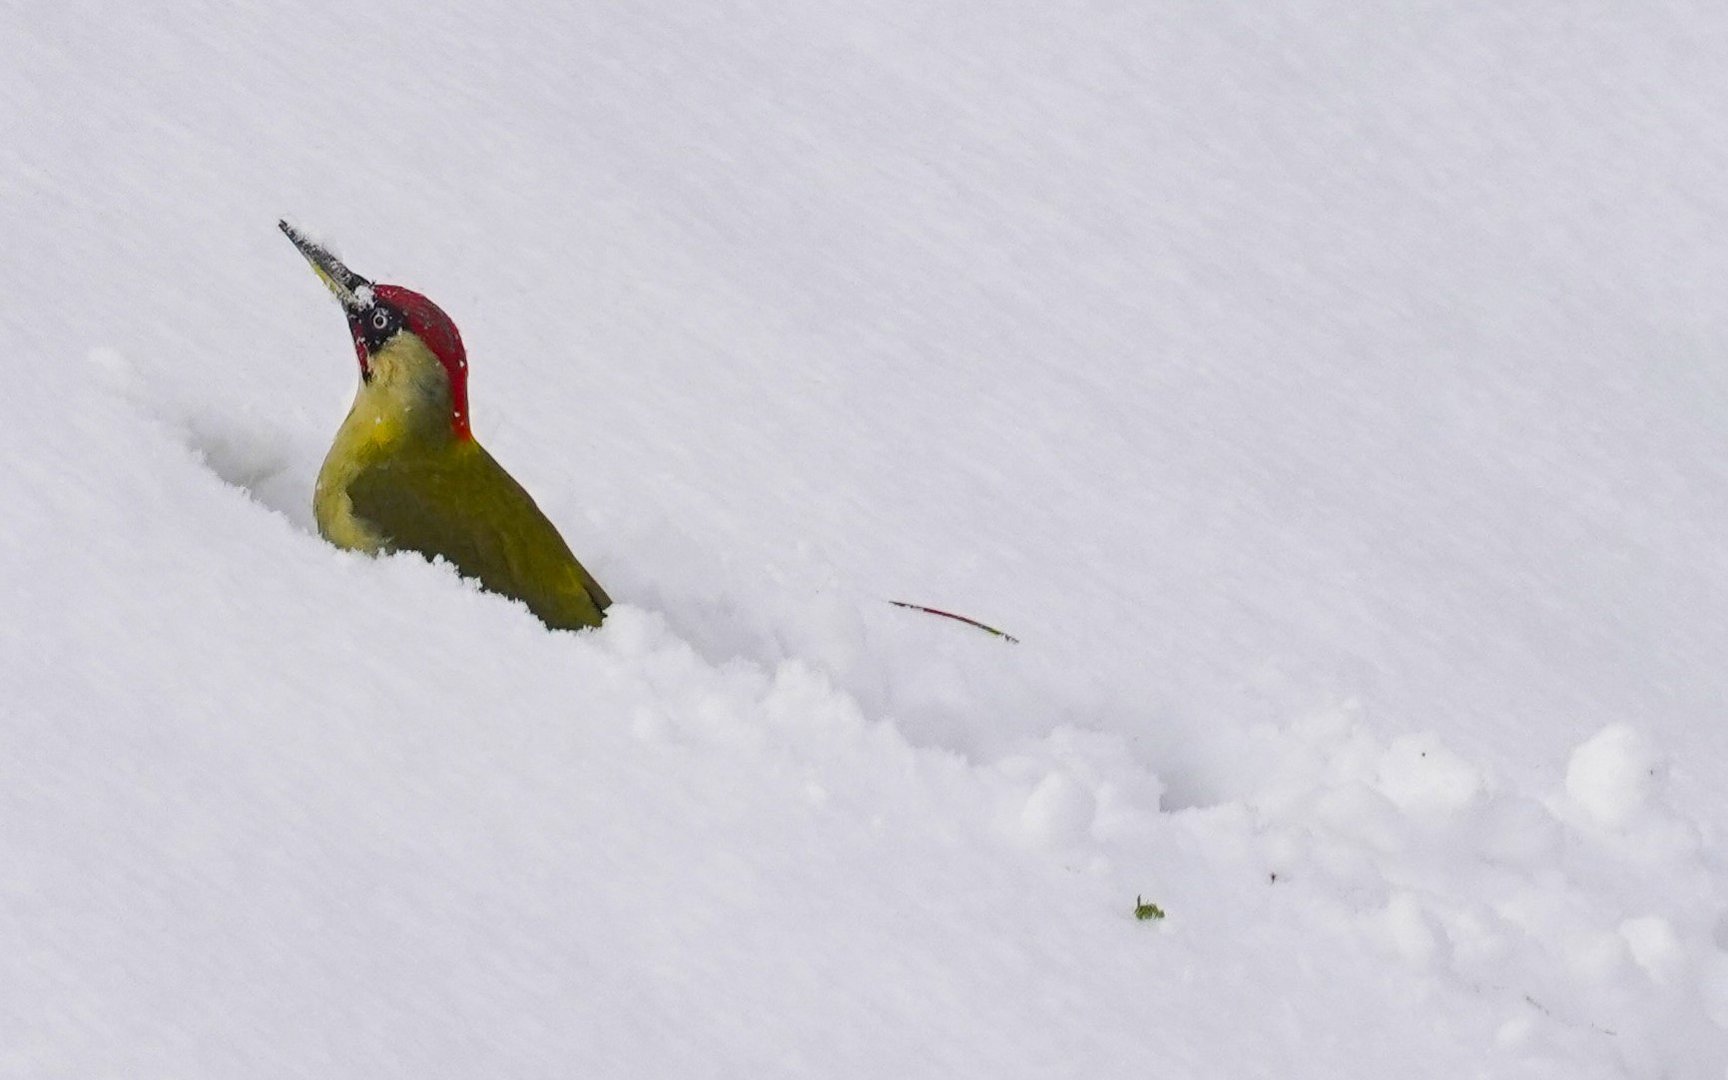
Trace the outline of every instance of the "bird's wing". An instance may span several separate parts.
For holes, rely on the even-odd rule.
[[[581,564],[526,491],[477,443],[468,442],[439,457],[401,457],[379,462],[361,471],[347,487],[353,511],[385,537],[389,548],[445,557],[464,576],[476,578],[486,589],[524,601],[540,619],[556,629],[598,625],[610,599]]]

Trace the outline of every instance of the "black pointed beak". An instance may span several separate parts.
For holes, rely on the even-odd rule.
[[[373,306],[373,283],[350,270],[323,246],[307,238],[286,221],[280,220],[279,227],[311,265],[320,278],[337,298],[351,316]]]

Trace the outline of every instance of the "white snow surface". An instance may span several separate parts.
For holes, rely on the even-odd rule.
[[[1728,9],[1700,2],[1355,2],[551,4],[67,3],[0,5],[0,365],[0,1077],[835,1077],[1722,1078],[1728,1071],[1728,554]],[[331,242],[359,273],[431,295],[464,331],[476,433],[532,492],[618,603],[600,631],[559,634],[425,559],[339,553],[311,529],[310,484],[357,378],[340,312],[274,224],[281,215]],[[958,610],[1016,634],[1018,645],[886,601]]]

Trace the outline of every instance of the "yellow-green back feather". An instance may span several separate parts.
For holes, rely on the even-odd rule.
[[[462,575],[476,579],[487,589],[522,601],[547,625],[558,630],[598,626],[610,600],[526,491],[477,442],[466,440],[419,452],[409,449],[362,464],[346,487],[353,515],[376,532],[386,550],[410,550],[446,558]]]

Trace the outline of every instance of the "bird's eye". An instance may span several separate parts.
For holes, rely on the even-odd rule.
[[[384,311],[380,310],[374,314],[372,321],[374,328],[381,330],[385,329],[389,324],[389,317]]]

